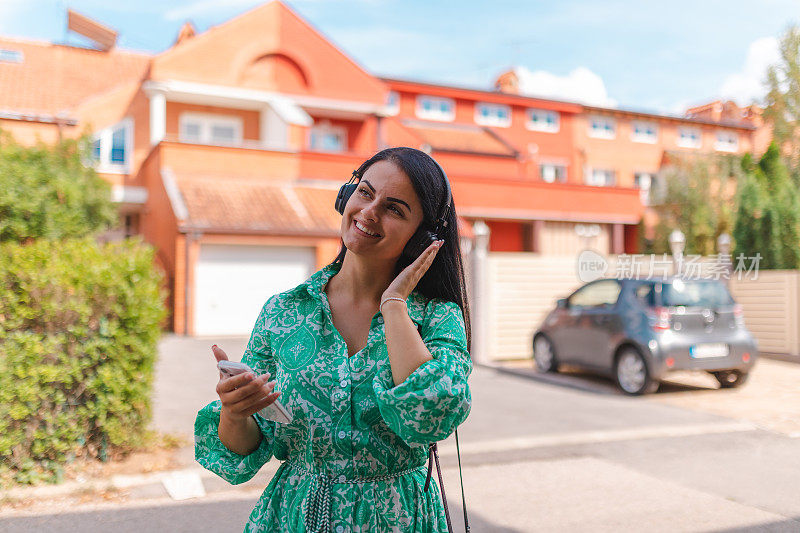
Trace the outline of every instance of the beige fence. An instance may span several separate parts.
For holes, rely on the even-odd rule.
[[[532,253],[493,252],[488,254],[486,273],[486,303],[483,316],[487,322],[486,354],[490,360],[524,359],[532,357],[532,334],[559,298],[566,296],[582,284],[578,275],[578,258],[574,256],[543,256]],[[759,271],[756,279],[751,275],[738,280],[735,274],[731,280],[731,291],[737,301],[742,304],[747,326],[758,339],[760,351],[800,356],[800,271]],[[695,274],[706,277],[712,276],[718,265],[712,258],[704,258]],[[610,264],[606,276],[613,276],[618,267],[615,255],[603,258]],[[641,274],[647,274],[651,266],[647,264],[648,258],[637,258]],[[661,257],[661,264],[670,264],[671,257]]]
[[[800,357],[800,271],[792,270],[781,270],[767,271],[761,270],[756,279],[738,279],[734,276],[731,281],[731,291],[734,297],[743,307],[746,325],[758,340],[759,351]]]

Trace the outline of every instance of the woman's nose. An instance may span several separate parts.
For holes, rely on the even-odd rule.
[[[378,206],[376,201],[373,201],[364,206],[361,211],[362,216],[371,220],[377,220],[377,210]]]

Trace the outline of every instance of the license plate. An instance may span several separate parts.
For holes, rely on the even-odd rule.
[[[721,343],[707,343],[705,344],[699,344],[690,347],[690,355],[694,358],[708,358],[725,357],[729,355],[729,348],[727,344]]]

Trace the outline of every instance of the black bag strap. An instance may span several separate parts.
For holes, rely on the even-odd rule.
[[[444,507],[446,520],[449,532],[453,532],[441,471],[438,455],[438,447],[436,442],[429,444],[428,470],[424,490],[427,491],[431,480],[433,464],[435,461],[442,500]],[[463,477],[461,464],[459,443],[457,429],[455,435],[457,450],[462,497],[462,505],[464,514],[465,526],[465,533],[469,533],[470,529],[468,520],[463,483]]]
[[[429,444],[428,470],[424,487],[424,491],[427,491],[431,480],[433,464],[435,461],[442,500],[445,511],[446,520],[449,533],[453,532],[441,471],[438,455],[438,447],[436,442]],[[468,521],[464,490],[463,485],[463,478],[461,464],[460,452],[457,428],[455,431],[455,438],[457,450],[460,480],[462,496],[462,505],[465,523],[465,533],[470,533]],[[422,337],[421,325],[417,325],[418,332]]]

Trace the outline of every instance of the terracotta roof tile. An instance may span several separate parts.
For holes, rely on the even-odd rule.
[[[148,54],[114,49],[107,52],[42,42],[0,37],[0,49],[22,52],[22,63],[0,61],[0,110],[51,114],[66,113],[85,99],[109,90],[120,84],[143,78],[146,74],[151,58]]]
[[[223,177],[176,176],[176,181],[188,212],[188,219],[183,223],[189,226],[230,231],[252,231],[279,234],[291,234],[338,235],[341,219],[333,207],[336,191],[332,189],[320,189],[283,183],[265,182],[248,179],[234,179]]]
[[[456,124],[429,122],[412,119],[406,119],[401,121],[404,126],[412,131],[434,150],[509,156],[516,156],[517,151],[489,128],[470,124]]]

